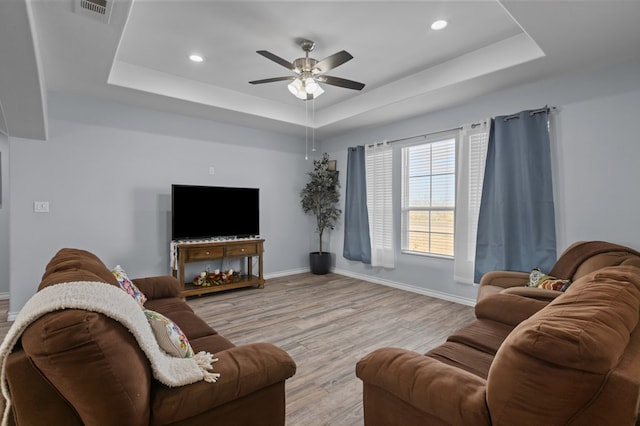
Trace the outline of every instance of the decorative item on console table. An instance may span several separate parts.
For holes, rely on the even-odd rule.
[[[221,271],[217,269],[212,272],[204,271],[197,275],[193,280],[193,285],[198,286],[202,286],[206,287],[214,285],[220,285],[239,281],[241,277],[239,272],[232,269],[225,271]]]
[[[263,274],[263,239],[239,239],[233,240],[181,241],[175,241],[171,243],[173,275],[182,283],[183,287],[180,296],[184,298],[208,293],[249,286],[263,288],[265,282]],[[246,258],[246,274],[239,271],[229,270],[221,272],[217,270],[207,276],[206,271],[204,277],[198,275],[195,280],[185,281],[185,264],[214,260],[235,259]],[[258,270],[254,271],[253,258],[258,260]]]
[[[311,272],[315,274],[325,274],[329,272],[331,261],[331,254],[323,250],[323,235],[325,231],[333,229],[342,211],[336,207],[339,201],[339,185],[338,172],[335,168],[335,160],[329,160],[329,155],[325,152],[320,160],[314,160],[314,170],[308,173],[309,181],[301,191],[301,204],[304,212],[316,216],[316,231],[319,237],[319,251],[309,253]]]

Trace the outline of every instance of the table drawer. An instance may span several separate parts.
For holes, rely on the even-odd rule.
[[[258,255],[258,245],[254,243],[248,243],[246,244],[238,245],[234,246],[226,247],[226,256],[241,256]]]
[[[213,248],[191,248],[183,249],[181,254],[184,256],[185,263],[191,260],[205,260],[215,258],[219,258],[224,256],[224,251],[223,247],[215,247]]]

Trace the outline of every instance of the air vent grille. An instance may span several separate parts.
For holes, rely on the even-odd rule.
[[[75,0],[75,5],[74,9],[75,13],[95,19],[108,24],[110,18],[113,0]]]

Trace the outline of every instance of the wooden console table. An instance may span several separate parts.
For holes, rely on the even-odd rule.
[[[193,242],[176,243],[175,247],[177,259],[177,269],[173,268],[173,275],[184,285],[180,297],[199,295],[231,289],[251,286],[263,288],[265,281],[263,275],[263,239],[254,240],[234,240],[191,243]],[[204,286],[196,286],[189,280],[185,278],[185,264],[210,260],[224,259],[226,258],[247,258],[247,269],[245,275],[241,275],[238,281],[218,285]],[[252,261],[254,256],[258,256],[258,275],[253,275],[253,265]]]

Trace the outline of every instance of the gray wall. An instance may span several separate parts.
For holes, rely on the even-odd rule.
[[[1,172],[0,177],[1,184],[0,191],[0,298],[5,299],[9,298],[9,205],[9,173],[8,169],[9,163],[9,138],[0,132],[0,152],[1,156],[0,169]]]
[[[84,248],[95,253],[110,267],[121,264],[131,277],[169,274],[170,206],[170,187],[171,183],[251,187],[261,188],[261,235],[265,240],[265,273],[275,275],[306,270],[308,251],[313,242],[312,227],[299,206],[299,192],[311,163],[304,160],[304,139],[109,103],[69,97],[53,93],[49,97],[49,141],[39,141],[10,138],[12,187],[10,253],[11,313],[16,313],[36,290],[46,263],[62,247]],[[33,203],[37,200],[50,202],[50,213],[33,213]],[[215,175],[208,175],[209,166],[215,166]],[[221,208],[233,208],[222,201]]]
[[[586,72],[506,90],[476,99],[462,106],[445,110],[386,126],[356,132],[322,143],[322,149],[328,151],[342,169],[346,167],[346,147],[400,138],[457,127],[465,123],[475,122],[486,117],[512,113],[525,109],[541,107],[547,104],[559,107],[552,119],[552,154],[558,249],[559,253],[576,240],[607,240],[640,249],[640,228],[636,225],[640,214],[640,198],[638,194],[640,147],[637,128],[637,114],[640,109],[640,62],[623,66]],[[342,257],[343,229],[341,224],[331,235],[331,250],[336,253],[336,270],[340,272],[423,293],[436,295],[471,304],[475,298],[476,287],[453,282],[453,260],[397,253],[397,264],[394,270],[369,267],[358,262],[348,261]],[[341,174],[343,202],[345,172]],[[395,214],[396,225],[399,230],[399,214]]]
[[[168,273],[170,183],[247,186],[261,187],[261,230],[266,239],[265,270],[272,276],[307,270],[307,252],[315,249],[317,243],[310,218],[301,213],[298,196],[312,161],[304,162],[304,141],[300,138],[107,103],[49,94],[50,139],[46,142],[14,139],[8,141],[12,160],[7,164],[7,139],[0,135],[0,148],[3,154],[3,205],[0,218],[0,293],[10,281],[11,312],[16,313],[35,291],[46,262],[62,246],[82,247],[95,252],[109,267],[119,263],[134,277]],[[560,109],[553,117],[552,156],[559,252],[576,240],[603,239],[640,249],[640,229],[636,224],[640,211],[637,183],[640,179],[640,170],[637,166],[640,151],[634,117],[640,109],[640,62],[540,82],[484,96],[460,106],[389,125],[355,132],[323,143],[319,152],[328,151],[338,162],[344,199],[347,147],[387,139],[395,139],[454,127],[488,117],[550,104]],[[397,287],[471,304],[475,298],[476,287],[453,282],[452,260],[398,254],[396,270],[373,268],[342,258],[342,223],[326,239],[336,257],[336,271]],[[32,213],[35,199],[51,202],[50,214]],[[7,206],[8,183],[11,178],[11,204]],[[214,176],[207,175],[209,165],[217,168]],[[6,238],[9,226],[8,213],[11,217],[9,245]]]

